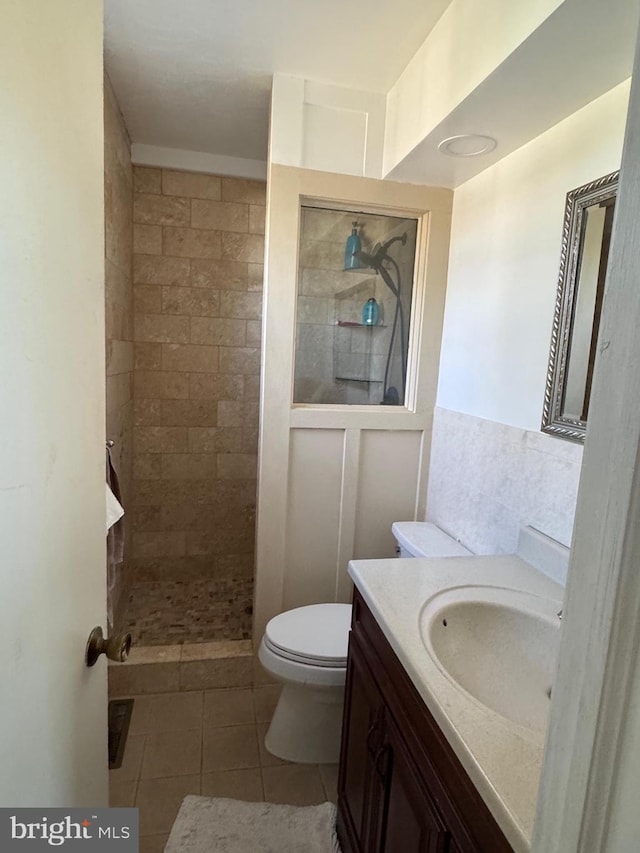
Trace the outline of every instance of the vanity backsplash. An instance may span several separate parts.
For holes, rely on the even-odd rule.
[[[477,554],[513,553],[517,551],[519,530],[522,525],[529,525],[565,545],[570,546],[583,450],[582,446],[537,432],[525,430],[442,408],[435,409],[427,506],[427,517]]]

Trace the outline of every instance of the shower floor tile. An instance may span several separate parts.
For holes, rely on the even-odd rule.
[[[253,578],[236,579],[205,579],[178,581],[143,581],[134,583],[129,592],[120,621],[120,630],[131,633],[135,645],[169,645],[224,640],[251,639]]]

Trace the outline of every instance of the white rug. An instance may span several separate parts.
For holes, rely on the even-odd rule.
[[[165,853],[340,853],[335,830],[336,807],[328,802],[316,806],[302,807],[264,803],[254,803],[222,798],[210,798],[188,795],[183,802],[165,848]]]

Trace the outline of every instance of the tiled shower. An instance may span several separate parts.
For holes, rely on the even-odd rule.
[[[107,368],[107,437],[114,441],[113,455],[119,470],[127,530],[124,565],[119,568],[114,600],[116,629],[130,631],[137,645],[169,645],[181,643],[250,638],[253,583],[265,201],[266,186],[262,182],[131,165],[128,138],[114,98],[105,96],[105,152]]]
[[[358,211],[348,211],[304,205],[301,210],[294,391],[294,402],[303,404],[380,405],[384,399],[385,383],[400,388],[399,402],[403,401],[404,394],[400,348],[407,350],[412,297],[417,220]],[[378,272],[364,263],[345,271],[345,241],[354,226],[363,248],[370,253],[390,239],[404,236],[404,243],[397,242],[391,251],[391,262],[398,265],[390,271],[399,289],[403,320],[393,331],[397,300]],[[379,313],[375,323],[366,326],[362,321],[363,308],[370,298],[376,301]]]

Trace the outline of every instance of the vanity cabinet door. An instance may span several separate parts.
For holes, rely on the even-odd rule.
[[[337,831],[344,853],[513,853],[512,849],[427,708],[362,598],[356,591],[349,645],[338,791]]]
[[[374,837],[376,823],[376,813],[379,807],[379,787],[375,782],[374,761],[383,744],[384,702],[359,646],[357,638],[352,631],[350,635],[348,665],[345,692],[345,701],[338,792],[340,806],[338,830],[344,850],[348,853],[371,853],[378,850]]]
[[[402,735],[391,717],[387,715],[385,723],[385,741],[374,762],[374,769],[383,793],[384,807],[378,811],[378,826],[379,842],[374,849],[388,853],[442,853],[448,850],[450,836],[435,808],[425,783],[412,758]]]

